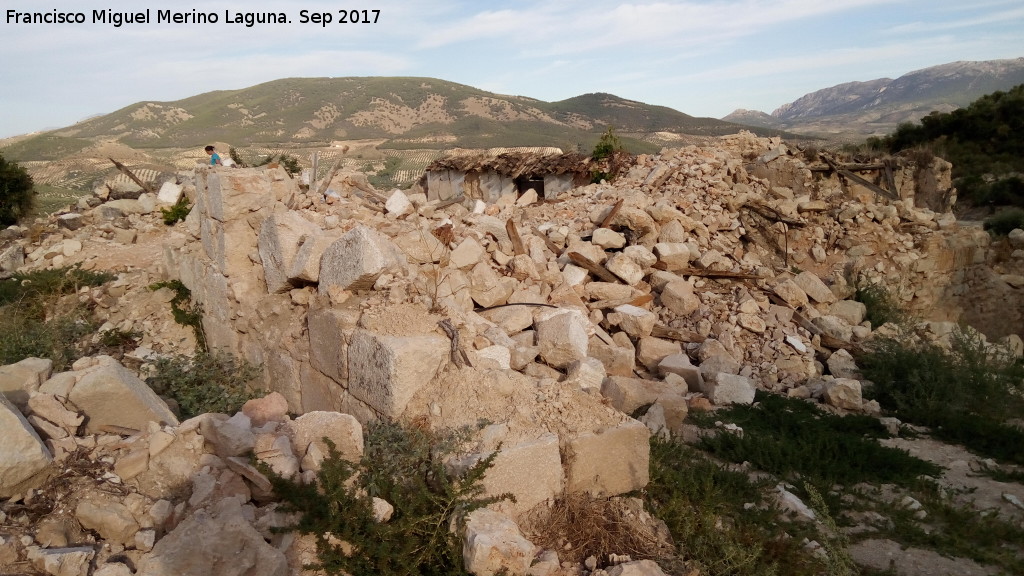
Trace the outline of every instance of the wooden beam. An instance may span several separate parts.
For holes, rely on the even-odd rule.
[[[608,228],[615,217],[621,209],[624,203],[624,199],[620,199],[613,207],[608,214],[602,221],[600,225],[601,228]]]
[[[116,168],[127,176],[138,185],[147,193],[157,193],[149,184],[144,182],[132,173],[132,171],[119,162],[111,158],[107,158],[115,165]]]
[[[691,342],[700,343],[704,342],[706,338],[702,336],[698,333],[690,330],[672,328],[661,324],[656,324],[652,332],[652,336],[659,338],[668,339],[683,342]]]
[[[514,255],[519,256],[528,254],[524,244],[516,226],[511,216],[506,222],[505,228],[513,247]]]
[[[650,294],[647,294],[636,297],[619,299],[601,300],[588,303],[587,306],[590,310],[601,309],[610,309],[625,305],[631,305],[641,307],[653,301],[654,296]]]
[[[610,272],[603,266],[592,261],[578,252],[570,252],[568,255],[571,261],[581,267],[587,270],[602,280],[612,283],[622,283],[622,280]]]

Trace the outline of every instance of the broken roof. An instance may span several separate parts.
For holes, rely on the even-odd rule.
[[[426,171],[433,172],[448,170],[467,172],[478,172],[491,171],[514,178],[532,175],[589,173],[592,160],[589,156],[579,153],[557,154],[530,152],[504,152],[496,154],[482,152],[478,153],[448,156],[436,160],[426,167]]]

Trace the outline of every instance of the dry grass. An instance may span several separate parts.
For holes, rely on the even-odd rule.
[[[541,506],[528,513],[522,523],[523,531],[531,541],[543,548],[557,550],[560,560],[581,563],[590,556],[597,557],[599,567],[608,565],[610,555],[627,555],[634,560],[663,558],[672,554],[673,548],[663,524],[645,512],[640,500],[619,498],[606,499],[592,497],[587,494],[569,494],[555,501],[550,508]]]

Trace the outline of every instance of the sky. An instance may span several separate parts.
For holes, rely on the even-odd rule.
[[[1024,57],[1024,0],[699,0],[626,3],[608,0],[483,1],[459,0],[348,2],[329,1],[195,0],[155,3],[136,0],[5,0],[0,19],[0,137],[62,127],[142,101],[169,102],[209,91],[238,89],[285,77],[404,76],[434,77],[500,93],[556,101],[592,92],[605,92],[699,116],[720,118],[740,108],[769,112],[810,92],[847,82],[897,77],[915,70],[961,60],[975,61]],[[188,16],[212,14],[218,22],[157,22],[161,9]],[[282,14],[290,22],[246,25],[246,13]],[[81,23],[24,23],[25,13],[80,19]],[[149,22],[114,24],[115,16],[149,9]],[[331,23],[313,21],[312,14],[329,14]],[[360,23],[340,22],[353,9]]]

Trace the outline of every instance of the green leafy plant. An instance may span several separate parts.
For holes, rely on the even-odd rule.
[[[864,376],[874,384],[866,394],[904,421],[930,427],[932,435],[944,440],[962,444],[985,455],[1017,464],[1024,464],[1024,453],[1019,449],[1024,443],[1024,430],[1009,424],[1005,421],[1024,410],[1024,365],[1004,348],[987,344],[977,333],[958,330],[953,336],[950,351],[932,342],[906,338],[888,338],[873,340],[869,352],[858,360]]]
[[[256,167],[268,165],[276,160],[286,171],[290,176],[294,176],[300,173],[302,169],[298,159],[294,156],[283,153],[279,154],[271,154],[267,156],[262,160],[255,164]]]
[[[0,281],[0,365],[13,363],[28,357],[49,358],[54,362],[54,370],[64,370],[87,351],[87,345],[82,340],[96,331],[97,323],[93,317],[91,304],[80,304],[75,294],[82,286],[98,286],[112,279],[110,274],[82,270],[76,266],[17,273],[10,278]]]
[[[191,210],[192,206],[189,202],[187,197],[183,195],[173,206],[166,208],[160,208],[163,221],[166,225],[171,226],[186,219]]]
[[[983,228],[988,231],[992,236],[1006,236],[1013,230],[1019,228],[1024,229],[1024,209],[1016,208],[1011,208],[1000,212],[986,219],[983,224]]]
[[[249,387],[249,383],[260,375],[259,367],[226,353],[216,352],[202,352],[192,357],[177,355],[158,358],[154,363],[153,373],[145,381],[156,393],[171,396],[178,403],[184,418],[190,418],[199,414],[211,412],[231,414],[237,412],[246,401],[257,396],[258,392]]]
[[[861,482],[882,482],[906,486],[922,475],[937,476],[941,471],[940,467],[911,456],[904,451],[882,446],[875,439],[888,437],[887,431],[875,418],[864,415],[839,416],[819,410],[815,404],[758,391],[755,405],[737,405],[714,413],[717,420],[736,424],[744,430],[743,435],[723,432],[702,437],[701,446],[712,454],[733,462],[749,462],[758,468],[789,480],[800,478],[822,487],[829,487],[835,484],[851,485]]]
[[[870,284],[857,287],[854,299],[864,304],[866,308],[865,318],[870,322],[874,329],[887,323],[903,324],[909,320],[908,314],[903,310],[898,301],[891,291],[881,284]]]
[[[8,161],[0,154],[0,224],[5,226],[15,224],[32,211],[35,200],[35,192],[33,186],[33,180],[26,170],[16,162]]]
[[[192,328],[196,341],[196,346],[199,351],[208,351],[205,333],[202,323],[203,315],[202,306],[191,301],[191,291],[179,280],[157,282],[148,287],[153,291],[166,287],[176,293],[170,302],[173,316],[177,324]]]
[[[772,484],[769,480],[753,480],[746,472],[726,469],[691,447],[678,443],[652,439],[651,448],[650,482],[645,491],[645,499],[652,513],[665,522],[677,545],[678,561],[686,561],[708,576],[757,576],[777,574],[808,576],[820,574],[821,562],[801,549],[799,539],[789,537],[801,530],[799,526],[779,522],[779,509],[764,496]]]
[[[233,147],[229,147],[229,156],[237,167],[244,168],[249,166],[241,157],[239,153],[236,148],[232,146]]]
[[[395,423],[378,423],[367,427],[364,456],[357,464],[344,461],[329,441],[329,455],[323,462],[315,484],[303,484],[281,478],[267,470],[275,491],[283,500],[285,511],[300,513],[301,518],[293,529],[316,536],[319,562],[309,567],[331,574],[374,575],[464,575],[459,529],[452,531],[452,525],[461,526],[465,514],[509,496],[482,497],[481,481],[497,453],[479,461],[461,474],[449,475],[443,462],[453,451],[464,431],[438,433]],[[376,522],[373,512],[373,497],[382,498],[394,506],[393,517],[387,522]]]

